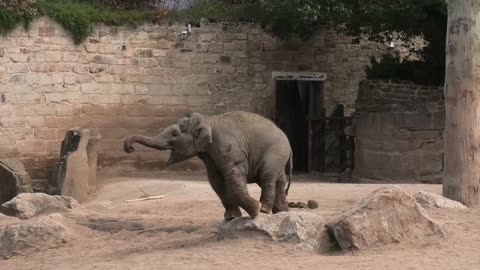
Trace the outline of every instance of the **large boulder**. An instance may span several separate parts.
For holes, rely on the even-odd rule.
[[[0,204],[1,204],[11,199],[17,195],[23,193],[33,193],[30,176],[26,171],[22,163],[15,159],[0,159]]]
[[[0,257],[6,259],[27,249],[36,248],[49,248],[57,246],[65,242],[65,228],[61,222],[62,217],[58,214],[48,216],[40,217],[36,220],[29,221],[22,223],[11,224],[1,227],[0,228]]]
[[[262,238],[266,237],[275,241],[292,243],[303,249],[309,249],[320,250],[329,248],[329,242],[325,227],[323,218],[313,213],[299,212],[281,212],[273,215],[261,215],[253,219],[246,217],[236,218],[230,221],[225,221],[218,225],[217,235],[222,238],[228,238],[233,239],[242,237],[253,238]]]
[[[440,195],[423,191],[418,191],[414,196],[417,202],[425,208],[450,208],[463,209],[467,209],[467,207],[461,203],[457,201],[451,200]]]
[[[7,202],[2,205],[2,212],[11,216],[15,216],[22,219],[26,219],[42,214],[54,212],[63,212],[68,211],[79,205],[77,201],[74,198],[61,196],[56,195],[54,196],[42,193],[24,193],[17,196],[11,200]]]
[[[409,240],[420,241],[428,241],[432,237],[444,237],[446,233],[442,225],[431,219],[425,211],[416,201],[414,197],[408,194],[396,186],[388,186],[374,191],[327,226],[342,250],[359,250],[381,245],[396,243]]]

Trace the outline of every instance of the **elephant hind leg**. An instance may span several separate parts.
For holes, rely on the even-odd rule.
[[[263,176],[262,179],[260,186],[261,188],[261,194],[260,198],[261,208],[261,212],[266,214],[270,214],[272,213],[272,209],[274,205],[275,195],[276,191],[275,190],[275,177],[269,176]]]
[[[282,172],[275,182],[275,199],[272,211],[273,213],[274,214],[280,212],[285,212],[289,211],[288,203],[286,197],[285,191],[286,183],[286,177],[284,172]]]

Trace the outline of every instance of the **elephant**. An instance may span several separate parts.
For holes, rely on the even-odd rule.
[[[205,165],[209,182],[225,209],[224,220],[230,220],[242,216],[240,208],[244,209],[253,220],[259,213],[272,214],[284,211],[289,211],[288,203],[286,199],[292,179],[293,157],[291,145],[285,133],[270,120],[258,114],[244,111],[232,111],[223,114],[207,115],[196,112],[190,112],[168,127],[159,130],[158,134],[151,137],[139,135],[131,135],[126,137],[124,143],[124,151],[128,153],[135,151],[133,144],[137,143],[154,149],[171,151],[167,164],[168,166],[197,156]],[[247,183],[257,183],[261,189],[260,201],[255,200],[248,194]],[[286,180],[288,170],[288,187]]]

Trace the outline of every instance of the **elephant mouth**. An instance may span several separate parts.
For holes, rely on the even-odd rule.
[[[171,153],[167,162],[166,165],[169,166],[174,164],[188,159],[189,157],[186,156],[179,153],[174,150],[171,150]]]

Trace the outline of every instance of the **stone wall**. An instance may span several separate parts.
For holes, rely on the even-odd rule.
[[[433,182],[440,182],[443,168],[443,133],[445,117],[443,87],[420,86],[406,81],[363,80],[359,85],[357,110],[359,114],[356,124],[355,166],[354,173],[355,177],[388,180],[395,180],[400,179]]]
[[[58,156],[65,129],[73,127],[93,126],[99,128],[102,138],[98,144],[100,172],[113,167],[115,173],[146,169],[163,168],[167,153],[139,147],[137,152],[127,155],[122,148],[123,139],[127,134],[136,133],[150,135],[188,111],[194,110],[210,114],[238,109],[257,112],[273,119],[275,102],[275,84],[271,77],[272,71],[320,71],[329,74],[325,85],[325,97],[328,112],[336,103],[344,103],[349,111],[353,111],[358,82],[365,77],[364,68],[370,55],[380,55],[386,46],[366,42],[356,45],[350,45],[350,39],[330,32],[320,32],[310,41],[284,43],[263,32],[258,25],[246,23],[238,24],[217,23],[213,24],[204,21],[183,41],[179,35],[186,27],[182,25],[146,25],[136,28],[98,26],[85,42],[76,46],[67,32],[60,26],[48,18],[35,20],[27,32],[21,27],[0,39],[0,158],[11,157],[20,158],[33,178],[45,178]],[[198,163],[186,162],[181,165],[196,169]]]

